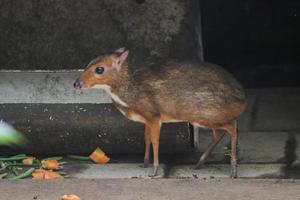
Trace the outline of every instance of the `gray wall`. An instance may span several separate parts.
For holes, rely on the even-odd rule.
[[[177,0],[100,0],[75,0],[42,0],[0,0],[0,69],[62,69],[83,68],[93,57],[122,46],[126,46],[131,49],[131,60],[134,68],[147,59],[173,58],[186,59],[195,58],[197,54],[196,47],[197,46],[194,25],[196,12],[198,8],[194,0],[189,1]]]

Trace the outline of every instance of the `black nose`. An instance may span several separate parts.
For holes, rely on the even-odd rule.
[[[82,83],[78,78],[74,83],[73,85],[75,89],[81,89],[82,85]]]

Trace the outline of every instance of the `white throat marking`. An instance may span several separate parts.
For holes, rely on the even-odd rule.
[[[107,85],[103,84],[103,85],[98,84],[100,85],[94,85],[92,88],[98,89],[102,89],[106,91],[116,103],[120,104],[121,106],[128,107],[128,106],[124,101],[120,99],[120,97],[115,94],[116,93],[111,92],[111,87]]]

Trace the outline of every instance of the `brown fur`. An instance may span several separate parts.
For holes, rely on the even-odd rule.
[[[232,75],[219,66],[209,63],[201,62],[169,62],[157,65],[147,66],[134,71],[130,71],[126,62],[122,59],[121,67],[116,67],[119,57],[122,53],[117,52],[101,57],[91,62],[79,79],[82,83],[82,88],[89,88],[95,85],[107,85],[111,87],[111,92],[119,97],[127,106],[122,105],[118,102],[113,100],[114,104],[125,116],[134,120],[138,120],[146,125],[145,132],[146,153],[145,154],[145,163],[148,162],[150,143],[153,145],[155,174],[158,166],[158,149],[160,129],[160,123],[176,120],[188,122],[214,129],[214,135],[212,148],[206,151],[205,159],[220,139],[218,130],[222,129],[227,130],[233,138],[237,137],[235,120],[246,109],[246,95],[241,85],[234,79]],[[93,72],[97,66],[101,66],[105,67],[105,74],[97,75]],[[236,162],[236,158],[233,158],[232,165]],[[238,143],[233,141],[232,146]]]

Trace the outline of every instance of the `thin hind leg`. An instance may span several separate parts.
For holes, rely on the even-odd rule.
[[[195,168],[198,169],[204,164],[208,157],[216,146],[220,141],[223,138],[224,134],[221,130],[213,128],[212,130],[213,132],[213,139],[211,143],[210,143],[205,151],[201,156]]]
[[[150,152],[151,140],[151,134],[150,136],[151,131],[149,127],[150,126],[145,126],[145,147],[144,162],[144,167],[147,168],[149,163]]]
[[[236,121],[232,121],[232,122],[224,126],[223,125],[223,130],[224,129],[230,134],[231,138],[231,178],[236,178],[237,176],[237,152],[238,138],[237,127],[237,123]]]
[[[160,121],[155,121],[157,122],[154,122],[146,124],[146,126],[148,126],[150,133],[150,137],[152,145],[153,153],[153,176],[156,176],[157,174],[159,163],[159,147],[160,129],[161,125]]]

